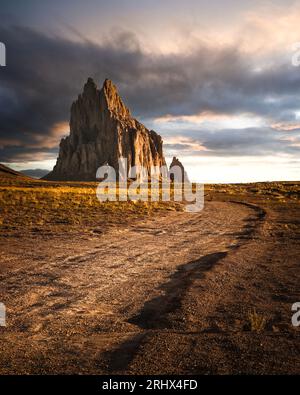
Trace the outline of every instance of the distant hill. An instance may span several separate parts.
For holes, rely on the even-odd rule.
[[[27,176],[6,166],[2,164],[0,164],[0,177],[14,177],[27,178]]]
[[[39,179],[47,175],[50,171],[45,169],[26,169],[19,172],[30,177],[36,178]]]

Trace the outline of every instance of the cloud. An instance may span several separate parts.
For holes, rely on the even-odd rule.
[[[64,137],[69,135],[70,131],[69,123],[67,122],[57,122],[59,123],[55,123],[50,129],[49,132],[46,136],[42,134],[31,134],[32,141],[30,144],[26,145],[31,148],[57,148],[58,141],[59,141]]]
[[[200,154],[204,151],[208,151],[208,148],[207,148],[198,141],[195,139],[185,136],[170,136],[164,138],[164,147],[166,155],[168,155],[168,153],[176,152],[180,152],[183,157],[186,153],[190,154],[191,152]]]
[[[48,161],[56,158],[58,149],[49,149],[29,148],[25,146],[9,146],[0,149],[1,163],[5,163],[7,164],[12,163],[35,162],[39,161],[40,162]]]
[[[300,132],[300,123],[290,122],[282,123],[278,122],[280,123],[275,123],[271,125],[273,129],[280,131],[294,132],[295,131]]]
[[[0,28],[0,36],[7,49],[7,67],[0,69],[0,161],[7,162],[56,157],[60,138],[68,132],[67,124],[69,117],[70,106],[80,92],[87,77],[92,76],[99,84],[107,77],[115,82],[126,102],[135,115],[150,125],[157,119],[167,116],[192,124],[199,115],[215,122],[226,119],[230,121],[242,114],[250,114],[251,118],[266,119],[275,125],[296,121],[296,113],[299,109],[300,71],[287,63],[270,62],[259,65],[256,58],[245,53],[236,45],[214,47],[199,41],[193,50],[174,54],[164,54],[143,51],[143,45],[132,32],[120,31],[96,44],[80,36],[76,42],[61,37],[46,35],[28,28],[16,26]],[[273,129],[255,128],[231,128],[227,125],[210,133],[196,135],[197,143],[208,151],[224,154],[267,152],[295,152],[291,148],[278,141],[277,131]],[[199,151],[193,149],[190,142],[185,142],[185,150]],[[284,127],[278,128],[284,132]]]
[[[210,157],[217,156],[225,158],[236,157],[256,157],[261,158],[273,155],[274,159],[279,156],[288,156],[291,158],[298,158],[300,153],[300,134],[292,136],[288,136],[283,132],[276,132],[270,127],[262,128],[227,129],[207,131],[209,130],[188,130],[180,131],[178,135],[171,138],[168,137],[164,139],[166,152],[169,156],[177,155],[184,156],[193,156]]]

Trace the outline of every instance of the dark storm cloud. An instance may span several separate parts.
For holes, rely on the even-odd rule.
[[[7,163],[10,162],[20,162],[41,161],[55,158],[57,153],[57,149],[42,148],[32,148],[25,145],[11,145],[0,148],[1,158],[1,162]]]
[[[292,135],[295,140],[290,140],[286,133],[282,132],[274,133],[274,129],[265,127],[259,128],[251,127],[253,128],[235,129],[226,129],[214,131],[205,131],[201,130],[192,132],[188,130],[180,131],[181,135],[177,136],[178,143],[169,144],[165,143],[165,148],[167,152],[173,155],[177,154],[193,156],[193,155],[230,157],[239,156],[265,156],[283,153],[299,157],[300,151],[300,133]]]
[[[136,116],[149,120],[165,114],[182,115],[193,114],[208,110],[215,112],[234,114],[249,112],[279,120],[291,120],[299,106],[297,99],[300,91],[300,71],[288,65],[274,65],[263,71],[254,71],[256,66],[253,60],[242,56],[237,48],[214,49],[206,47],[200,43],[192,53],[166,55],[145,53],[140,43],[133,34],[126,32],[116,34],[98,44],[93,43],[81,36],[77,42],[42,34],[27,28],[15,26],[7,28],[0,27],[0,40],[7,45],[7,67],[0,68],[0,161],[14,161],[31,155],[33,160],[47,153],[54,153],[58,150],[47,145],[48,137],[54,134],[53,128],[57,123],[68,121],[70,105],[80,92],[87,77],[92,76],[99,84],[107,77],[113,80],[119,88],[121,94]],[[223,149],[233,136],[228,133],[224,133],[225,142],[213,134],[205,143],[207,147],[219,151]],[[237,140],[247,145],[244,135],[237,135],[232,132]],[[258,138],[259,144],[263,145],[265,141]],[[275,142],[274,149],[280,149]]]

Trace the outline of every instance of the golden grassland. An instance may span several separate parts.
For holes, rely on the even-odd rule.
[[[25,228],[35,231],[45,230],[54,232],[66,230],[66,226],[69,231],[89,228],[97,226],[104,227],[108,224],[116,224],[154,214],[159,211],[182,210],[182,205],[175,202],[144,202],[140,201],[118,202],[109,201],[105,202],[99,202],[96,195],[97,182],[50,182],[20,178],[7,177],[0,179],[0,205],[1,209],[0,220],[1,230],[5,232],[19,231]]]
[[[50,182],[19,177],[0,177],[0,222],[2,234],[8,234],[12,232],[21,232],[25,230],[49,232],[74,231],[80,231],[94,229],[103,229],[109,224],[117,224],[140,219],[146,216],[154,215],[160,212],[172,210],[183,210],[183,205],[176,202],[143,202],[139,201],[119,202],[99,202],[96,195],[97,182]],[[205,200],[237,200],[269,203],[292,204],[299,204],[300,194],[300,182],[273,182],[271,183],[235,184],[226,185],[222,184],[205,186]]]
[[[205,189],[207,193],[221,194],[238,197],[245,197],[254,198],[257,200],[268,202],[268,201],[272,202],[293,203],[299,202],[300,198],[300,182],[296,181],[294,182],[264,182],[244,184],[223,184],[207,185]]]

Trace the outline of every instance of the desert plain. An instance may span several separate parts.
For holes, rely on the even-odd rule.
[[[197,213],[184,212],[184,203],[99,202],[96,197],[96,183],[82,182],[51,182],[32,179],[1,169],[0,193],[1,205],[1,230],[0,301],[6,305],[6,326],[0,327],[0,374],[281,374],[300,374],[300,329],[291,324],[292,305],[300,300],[299,282],[300,278],[300,182],[285,182],[205,185],[205,208]]]

